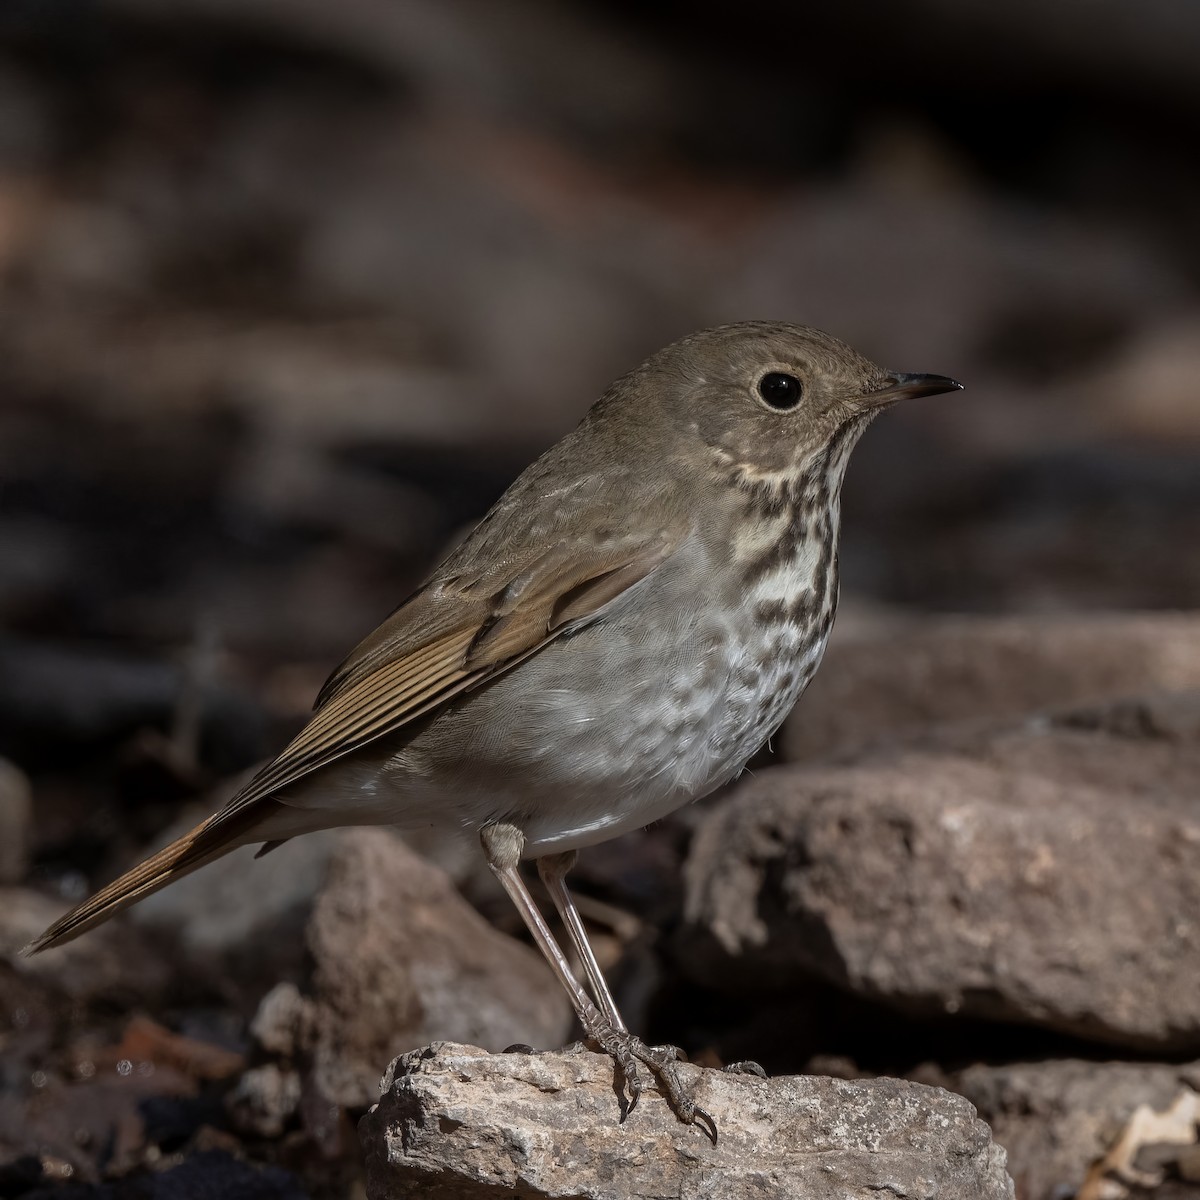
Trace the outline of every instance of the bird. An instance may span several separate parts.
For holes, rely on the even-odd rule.
[[[33,954],[67,942],[126,907],[236,848],[260,843],[260,856],[296,836],[333,827],[374,823],[474,839],[573,1005],[585,1037],[614,1059],[625,1118],[650,1078],[680,1120],[717,1137],[716,1125],[683,1086],[675,1047],[648,1045],[627,1029],[564,880],[581,850],[656,821],[732,781],[783,722],[821,663],[837,608],[841,490],[851,452],[872,419],[897,400],[955,391],[963,386],[947,376],[887,371],[824,331],[785,322],[747,321],[697,331],[662,349],[612,384],[573,430],[528,467],[420,586],[331,673],[303,729],[218,812],[66,913],[25,949]],[[518,870],[532,858],[587,982],[580,979]]]

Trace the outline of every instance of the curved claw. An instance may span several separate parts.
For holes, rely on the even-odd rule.
[[[752,1060],[745,1060],[728,1064],[722,1068],[725,1073],[746,1074],[767,1080],[769,1077],[765,1069],[758,1063]]]
[[[696,1105],[679,1079],[678,1064],[687,1060],[678,1047],[670,1046],[648,1047],[639,1039],[624,1030],[615,1030],[597,1010],[585,1014],[584,1029],[590,1040],[613,1058],[623,1080],[623,1086],[617,1086],[618,1096],[626,1101],[619,1120],[622,1124],[636,1108],[643,1090],[638,1063],[645,1064],[653,1074],[659,1090],[682,1123],[699,1126],[716,1146],[717,1142],[717,1126],[711,1114]]]
[[[642,1051],[634,1050],[635,1055],[655,1072],[660,1091],[682,1123],[699,1126],[716,1146],[717,1142],[717,1125],[711,1114],[697,1105],[678,1077],[678,1064],[683,1058],[681,1050],[672,1046],[642,1047]]]
[[[715,1120],[712,1115],[702,1108],[695,1106],[690,1123],[700,1127],[710,1139],[714,1147],[718,1144],[718,1132]]]
[[[625,1076],[625,1090],[627,1094],[627,1100],[625,1109],[620,1119],[622,1124],[638,1106],[643,1090],[643,1085],[635,1069],[631,1071],[622,1066],[622,1071]]]

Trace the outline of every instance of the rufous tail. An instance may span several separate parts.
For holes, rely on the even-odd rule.
[[[28,956],[69,941],[113,916],[119,911],[244,844],[240,829],[214,817],[202,823],[151,857],[142,862],[68,912],[22,950],[23,955]]]

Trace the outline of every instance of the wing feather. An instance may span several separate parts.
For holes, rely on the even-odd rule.
[[[624,538],[607,541],[582,554],[575,544],[563,541],[545,552],[527,568],[515,576],[497,596],[491,612],[471,646],[466,659],[467,668],[480,669],[497,665],[564,626],[586,618],[658,567],[674,547],[676,539],[663,535],[648,541]],[[599,586],[592,593],[598,602],[593,604],[581,599],[590,587],[619,573],[623,584],[607,591]]]
[[[606,605],[658,568],[678,544],[680,534],[663,533],[649,539],[616,538],[585,549],[564,542],[543,553],[488,596],[479,596],[480,579],[460,590],[437,584],[416,594],[386,622],[394,631],[390,653],[376,631],[338,670],[311,720],[274,761],[257,774],[216,819],[230,817],[371,741],[399,729],[465,691],[516,665],[570,628],[599,616]],[[370,662],[365,674],[359,667],[359,653]],[[424,640],[412,636],[413,629],[428,631]]]
[[[463,658],[477,630],[473,625],[446,636],[408,656],[387,662],[324,705],[289,745],[232,800],[226,810],[230,815],[277,791],[427,711],[431,703],[446,698],[453,689],[461,690],[470,680],[470,673],[463,668]]]

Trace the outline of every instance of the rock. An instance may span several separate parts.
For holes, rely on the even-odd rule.
[[[116,925],[103,926],[72,942],[31,958],[20,957],[20,950],[63,913],[62,902],[27,889],[4,888],[0,890],[0,1002],[7,1013],[14,1008],[7,1003],[11,989],[28,990],[44,999],[56,998],[78,1004],[101,1003],[121,1007],[150,1003],[166,989],[171,969],[140,932]],[[30,1017],[45,1015],[31,1012]]]
[[[312,1001],[303,996],[294,984],[285,982],[277,985],[262,999],[251,1025],[251,1033],[260,1047],[271,1055],[295,1059],[312,1041],[316,1017]]]
[[[1193,813],[1195,780],[1200,777],[1200,690],[1177,693],[1162,693],[1076,707],[997,728],[944,728],[930,737],[928,743],[1004,770],[1018,763],[1021,770],[1064,785],[1084,784],[1124,795],[1128,801]]]
[[[360,829],[343,833],[306,931],[314,965],[311,997],[315,1010],[312,1056],[314,1081],[320,1093],[341,1106],[364,1106],[377,1099],[380,1066],[398,1053],[437,1038],[469,1039],[495,1051],[518,1042],[544,1047],[562,1045],[574,1019],[565,996],[537,952],[494,929],[461,898],[444,872],[419,858],[388,830]]]
[[[679,959],[694,976],[721,989],[791,988],[810,975],[913,1015],[959,1014],[1034,1025],[1130,1048],[1194,1052],[1200,1048],[1200,821],[1187,779],[1195,777],[1195,740],[1137,739],[1072,725],[1051,724],[995,736],[990,762],[979,751],[901,752],[853,768],[771,769],[744,783],[701,824],[686,865],[686,920]],[[1190,709],[1193,697],[1158,705],[1168,712]],[[1152,769],[1138,769],[1137,759],[1148,751]]]
[[[792,762],[853,754],[867,747],[926,736],[932,727],[946,723],[985,722],[1158,688],[1175,690],[1200,687],[1200,615],[1164,614],[1083,614],[1025,617],[945,617],[857,622],[841,636],[836,632],[823,665],[781,733],[781,755]]]
[[[1043,1062],[972,1066],[952,1077],[946,1084],[971,1101],[992,1128],[995,1138],[1007,1151],[1009,1169],[1025,1200],[1053,1200],[1078,1193],[1092,1165],[1112,1148],[1138,1106],[1145,1105],[1155,1112],[1166,1110],[1184,1089],[1200,1090],[1200,1062],[1183,1065],[1087,1061],[1068,1059]]]
[[[260,1138],[277,1138],[282,1135],[289,1121],[300,1108],[302,1096],[302,1081],[298,1072],[275,1063],[265,1063],[246,1072],[226,1100],[226,1107],[234,1126],[240,1131]]]
[[[18,883],[26,871],[31,809],[31,791],[28,779],[15,765],[4,759],[0,759],[0,885]]]
[[[377,1097],[380,1066],[400,1052],[436,1038],[468,1039],[495,1050],[516,1042],[556,1047],[569,1035],[572,1017],[568,1001],[535,951],[494,929],[462,898],[444,871],[419,857],[388,829],[337,830],[296,838],[255,862],[252,846],[239,850],[154,896],[132,911],[138,923],[160,933],[169,931],[173,942],[193,964],[210,960],[253,998],[262,996],[251,1032],[270,1058],[305,1064],[307,1081],[332,1104],[364,1107]]]
[[[256,861],[256,846],[242,847],[151,896],[128,911],[131,923],[166,937],[183,957],[209,963],[255,997],[281,979],[298,982],[306,972],[304,929],[326,876],[341,835],[335,830],[297,837]],[[159,838],[164,845],[196,824],[197,814],[191,811]]]
[[[889,1078],[854,1082],[795,1076],[768,1080],[685,1065],[682,1071],[719,1127],[716,1147],[698,1129],[681,1125],[660,1097],[649,1092],[626,1121],[620,1122],[610,1059],[581,1049],[542,1055],[488,1055],[476,1047],[440,1043],[399,1057],[388,1070],[381,1099],[358,1127],[366,1155],[368,1200],[395,1200],[416,1195],[434,1200],[468,1200],[504,1194],[596,1200],[710,1196],[828,1200],[889,1195],[964,1200],[1013,1196],[1002,1153],[968,1103],[943,1091]]]

